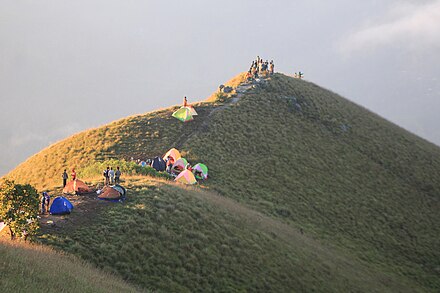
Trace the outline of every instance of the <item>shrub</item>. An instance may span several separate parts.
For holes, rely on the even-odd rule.
[[[29,184],[23,185],[14,183],[14,181],[4,180],[0,186],[0,217],[10,229],[11,239],[13,239],[17,236],[26,238],[35,234],[38,229],[38,224],[37,219],[39,204],[39,196],[37,190]]]

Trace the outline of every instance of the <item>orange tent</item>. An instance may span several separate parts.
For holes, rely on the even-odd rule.
[[[68,194],[80,194],[89,193],[93,191],[82,181],[77,179],[75,180],[73,180],[67,183],[63,190],[63,193]]]
[[[121,193],[119,192],[114,188],[107,186],[105,186],[102,190],[98,197],[100,199],[113,200],[117,200],[121,198]]]
[[[177,149],[173,148],[171,149],[163,156],[163,160],[165,160],[166,161],[169,156],[173,158],[175,162],[176,161],[180,158],[181,158],[181,154],[180,153]]]

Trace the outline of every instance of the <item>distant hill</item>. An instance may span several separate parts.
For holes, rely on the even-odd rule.
[[[50,244],[79,255],[103,267],[114,262],[121,265],[109,269],[147,288],[177,291],[228,288],[255,291],[341,291],[437,291],[440,287],[440,225],[440,148],[418,137],[353,103],[312,83],[277,74],[269,79],[246,84],[242,74],[230,81],[235,90],[230,94],[215,93],[206,101],[194,105],[199,114],[193,122],[183,123],[171,117],[175,107],[119,120],[102,127],[80,133],[53,145],[28,159],[7,175],[21,182],[28,182],[42,189],[59,184],[62,169],[74,167],[80,170],[91,164],[109,159],[150,158],[164,153],[171,147],[178,147],[190,161],[207,163],[211,178],[202,187],[182,192],[172,183],[130,183],[135,197],[126,207],[141,205],[149,208],[139,212],[155,224],[146,230],[135,231],[136,239],[153,245],[152,250],[167,246],[168,242],[194,237],[197,243],[189,249],[195,253],[187,253],[179,246],[169,248],[169,254],[163,254],[161,260],[135,269],[129,266],[130,260],[147,254],[142,246],[130,247],[131,254],[107,259],[102,255],[91,256],[85,250],[99,247],[106,230],[111,229],[112,214],[117,215],[119,224],[128,223],[137,227],[137,217],[123,212],[117,205],[101,215],[103,221],[67,234],[61,233]],[[204,188],[266,218],[261,222],[239,223],[250,216],[224,207],[217,202],[206,205],[210,197],[203,193]],[[288,229],[271,232],[263,228],[271,221]],[[184,281],[185,263],[189,263],[195,282]],[[307,238],[306,242],[280,236],[293,231]],[[209,254],[214,262],[229,259],[220,273],[218,265],[204,260]],[[210,233],[231,239],[227,249],[221,249],[224,244]],[[150,276],[147,272],[154,269],[153,263],[166,275]],[[213,280],[205,280],[212,270],[219,273]],[[357,269],[366,272],[363,278],[352,274]],[[197,288],[197,278],[207,281]],[[121,231],[118,235],[109,236],[118,243]],[[240,250],[232,249],[233,243],[239,243]],[[147,189],[160,184],[159,191]],[[156,193],[161,197],[158,203],[153,200]],[[229,229],[226,223],[227,217],[232,218]],[[237,277],[240,271],[246,272],[243,278]],[[301,266],[301,270],[292,270],[296,266]]]

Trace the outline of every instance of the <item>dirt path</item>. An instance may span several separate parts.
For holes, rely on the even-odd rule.
[[[266,82],[267,79],[259,79],[259,81],[256,81],[244,83],[241,84],[235,88],[236,95],[228,100],[228,102],[220,106],[213,108],[206,116],[200,124],[190,135],[184,134],[178,138],[174,144],[175,148],[179,149],[196,134],[203,132],[207,130],[214,114],[224,110],[225,109],[230,107],[238,102],[243,95],[257,88],[262,84]]]
[[[40,215],[40,232],[44,234],[57,232],[58,233],[70,228],[81,227],[83,223],[88,223],[95,218],[100,210],[110,204],[115,204],[115,203],[98,200],[96,193],[92,193],[78,196],[64,195],[73,205],[74,209],[71,214],[65,215],[52,215],[48,214]]]

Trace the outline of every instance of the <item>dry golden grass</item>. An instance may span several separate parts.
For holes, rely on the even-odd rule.
[[[0,282],[0,292],[139,292],[140,290],[126,283],[119,277],[102,271],[80,259],[57,252],[50,248],[40,245],[35,245],[18,241],[13,242],[0,240],[0,273],[1,277]]]

